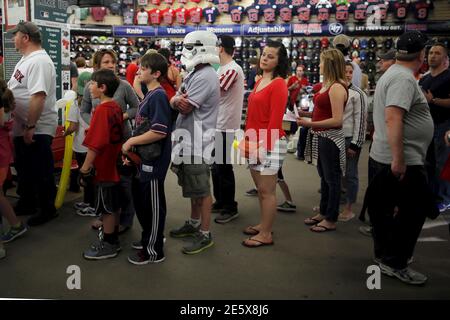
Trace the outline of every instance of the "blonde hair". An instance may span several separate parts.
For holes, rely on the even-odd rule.
[[[323,72],[324,84],[326,83],[330,85],[336,82],[346,84],[345,77],[345,60],[343,55],[340,50],[334,49],[328,49],[321,53],[320,59],[323,64]]]

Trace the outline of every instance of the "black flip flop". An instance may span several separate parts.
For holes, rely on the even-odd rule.
[[[310,229],[312,232],[321,233],[327,232],[336,231],[336,228],[329,228],[322,225],[319,225],[317,224],[313,226]],[[314,229],[315,227],[320,228],[323,230],[318,230]]]
[[[259,240],[253,238],[249,238],[246,240],[250,240],[258,243],[255,245],[251,245],[247,244],[244,240],[242,243],[245,247],[252,248],[254,248],[264,246],[269,246],[274,245],[274,243],[273,241],[266,243],[268,242],[263,242]]]

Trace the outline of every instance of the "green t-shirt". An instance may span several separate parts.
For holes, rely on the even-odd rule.
[[[86,20],[89,14],[89,8],[80,8],[80,20]]]

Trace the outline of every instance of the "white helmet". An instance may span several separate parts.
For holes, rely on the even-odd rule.
[[[185,37],[183,41],[183,48],[182,53],[181,62],[184,67],[188,72],[194,69],[194,67],[200,64],[205,63],[216,64],[220,63],[217,44],[218,40],[217,36],[213,32],[200,30],[188,33]]]

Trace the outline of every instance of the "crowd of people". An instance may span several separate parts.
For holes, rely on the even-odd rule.
[[[87,68],[85,59],[77,58],[71,88],[79,94],[71,108],[65,135],[74,135],[73,148],[79,169],[73,172],[71,187],[83,186],[84,199],[74,205],[77,215],[98,217],[91,226],[99,231],[99,237],[82,253],[85,259],[98,260],[116,257],[121,249],[119,235],[130,229],[136,215],[142,230],[141,239],[131,244],[135,251],[127,257],[130,263],[140,265],[164,261],[165,224],[167,213],[165,178],[169,170],[176,174],[183,197],[191,199],[191,212],[185,223],[167,233],[174,238],[191,238],[191,242],[181,249],[187,255],[198,254],[214,245],[211,229],[211,212],[218,213],[214,223],[225,224],[239,217],[234,168],[236,152],[245,160],[255,187],[246,194],[259,196],[260,220],[242,230],[248,237],[241,242],[247,248],[274,245],[273,228],[277,210],[293,212],[296,208],[282,172],[289,137],[282,125],[286,111],[299,107],[308,82],[303,76],[304,66],[298,66],[291,78],[286,48],[281,42],[268,41],[254,67],[252,79],[245,79],[242,69],[233,59],[235,43],[231,36],[218,36],[208,31],[195,31],[185,36],[181,61],[184,72],[173,67],[168,49],[150,50],[143,55],[134,54],[125,79],[121,81],[116,73],[117,55],[112,49],[102,49],[93,54],[92,69]],[[409,267],[417,240],[426,217],[433,218],[450,208],[450,185],[444,172],[449,170],[450,118],[450,72],[448,68],[448,48],[435,42],[425,57],[428,40],[421,32],[406,32],[397,40],[396,49],[379,56],[381,77],[376,85],[373,112],[374,131],[369,160],[369,185],[365,193],[363,210],[368,212],[370,224],[360,230],[374,239],[374,258],[383,273],[411,284],[424,284],[428,278]],[[16,48],[23,56],[8,83],[0,82],[0,186],[6,182],[12,161],[17,172],[17,193],[20,197],[14,209],[4,195],[0,192],[0,211],[10,227],[1,238],[4,244],[24,234],[29,227],[43,224],[59,216],[54,204],[56,191],[51,145],[57,126],[55,69],[52,61],[41,45],[41,32],[32,22],[21,22],[12,31]],[[312,232],[321,233],[337,230],[338,222],[350,221],[356,215],[353,208],[359,191],[358,162],[367,134],[368,99],[363,84],[361,69],[349,56],[350,39],[343,34],[334,38],[332,49],[323,50],[320,57],[321,82],[313,87],[314,111],[298,108],[299,115],[290,132],[301,131],[296,157],[316,166],[320,179],[320,205],[315,208],[315,214],[304,221]],[[245,86],[250,91],[244,132],[240,132]],[[426,57],[431,70],[417,81],[416,75]],[[276,184],[281,187],[287,201],[277,205]],[[25,224],[16,214],[34,214]],[[6,254],[1,246],[0,257]]]

